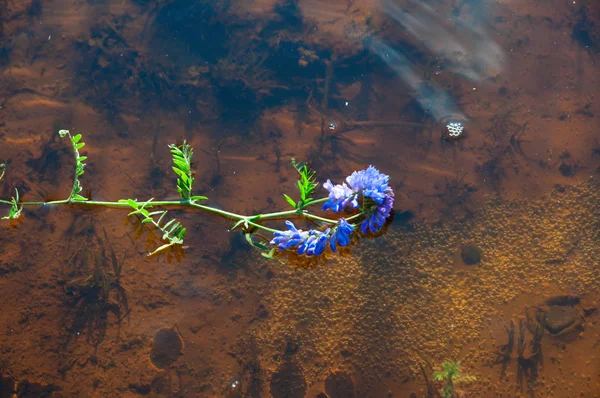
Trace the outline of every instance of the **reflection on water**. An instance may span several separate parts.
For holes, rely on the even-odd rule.
[[[72,155],[55,133],[62,128],[85,134],[88,162],[84,185],[95,199],[177,197],[167,145],[185,139],[195,147],[198,194],[207,194],[214,206],[242,213],[272,212],[286,207],[282,193],[294,192],[296,177],[289,158],[308,161],[323,179],[335,180],[372,164],[390,176],[396,192],[395,217],[385,236],[366,241],[319,266],[264,260],[222,221],[191,212],[172,212],[188,229],[185,253],[148,259],[145,235],[118,210],[91,212],[65,207],[28,208],[20,224],[3,224],[0,236],[0,396],[28,397],[57,396],[402,397],[439,396],[443,383],[432,378],[443,362],[460,360],[462,372],[477,379],[456,387],[455,396],[596,397],[600,391],[598,259],[600,255],[598,100],[599,6],[598,2],[535,2],[375,0],[143,1],[0,1],[0,175],[0,198],[9,199],[15,186],[26,200],[60,199],[70,192]]]
[[[426,3],[414,1],[408,1],[405,9],[400,8],[401,2],[390,0],[383,0],[384,11],[405,28],[418,41],[427,47],[433,54],[446,60],[449,69],[456,73],[462,74],[465,78],[477,81],[496,75],[502,72],[504,61],[504,52],[486,31],[490,28],[486,25],[491,23],[488,17],[490,2],[486,0],[472,4],[463,3],[459,6],[454,8],[446,15],[442,9],[434,9]],[[475,10],[471,9],[475,5]]]
[[[432,56],[444,60],[448,69],[476,83],[491,76],[496,76],[501,73],[504,56],[501,49],[485,32],[484,15],[480,14],[468,21],[460,17],[460,9],[455,9],[451,15],[444,15],[421,2],[409,1],[409,9],[402,9],[394,0],[383,1],[383,10],[412,35],[414,41],[424,45],[432,52]],[[455,102],[437,83],[429,81],[424,82],[406,57],[375,36],[367,38],[367,47],[376,54],[400,76],[408,87],[416,93],[415,98],[423,108],[438,122],[444,119],[446,125],[465,120],[465,116],[457,109]],[[484,1],[479,6],[483,8]]]

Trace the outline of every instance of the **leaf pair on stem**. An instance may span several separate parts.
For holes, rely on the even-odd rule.
[[[172,246],[178,244],[183,244],[183,239],[186,233],[186,229],[178,222],[174,218],[162,225],[160,225],[167,213],[167,210],[149,212],[148,209],[152,208],[152,199],[145,202],[141,203],[131,199],[121,199],[118,203],[125,203],[135,210],[131,212],[127,216],[138,215],[142,216],[142,224],[150,223],[163,233],[162,240],[167,242],[148,254],[149,257]],[[158,215],[158,220],[153,219]]]

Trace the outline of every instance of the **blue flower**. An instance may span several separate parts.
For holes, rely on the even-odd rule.
[[[363,196],[360,216],[366,217],[361,226],[361,230],[364,235],[369,231],[377,234],[385,224],[386,219],[390,217],[394,202],[394,193],[389,184],[389,176],[381,173],[371,165],[367,169],[354,172],[346,178],[346,183],[335,185],[329,180],[323,185],[329,192],[329,198],[323,206],[323,210],[331,210],[337,214],[347,208],[359,208],[359,196]],[[297,248],[297,254],[311,256],[318,256],[324,252],[328,242],[331,250],[335,252],[338,246],[347,246],[350,242],[354,227],[341,217],[334,227],[323,232],[316,230],[303,231],[296,228],[292,222],[285,221],[289,231],[276,231],[270,244],[275,245],[282,250]]]
[[[331,181],[329,180],[322,186],[330,192],[328,201],[323,205],[322,209],[325,210],[331,209],[334,213],[338,213],[349,205],[353,208],[358,208],[357,194],[349,187],[344,183],[341,185],[333,185]]]
[[[305,254],[308,256],[318,256],[323,253],[326,247],[327,243],[329,239],[329,235],[330,229],[328,229],[324,232],[313,230],[308,231],[308,238],[299,246],[297,251],[299,255]]]
[[[298,254],[304,254],[308,256],[317,256],[323,253],[329,239],[330,228],[323,232],[315,230],[306,231],[298,230],[291,221],[285,221],[288,231],[278,231],[274,232],[274,237],[270,242],[271,245],[277,245],[280,250],[284,250],[297,247]]]
[[[388,196],[393,195],[393,191],[388,184],[390,176],[380,173],[374,166],[369,166],[367,169],[354,172],[346,178],[347,185],[344,183],[340,185],[333,185],[329,179],[323,186],[329,191],[329,199],[323,206],[323,210],[331,209],[333,212],[338,213],[342,210],[347,207],[357,208],[359,206],[358,199],[358,195],[362,194],[364,197],[369,198],[377,204],[382,204]]]
[[[346,180],[354,192],[362,192],[363,196],[370,198],[378,204],[382,204],[386,198],[392,191],[388,184],[390,176],[381,173],[371,165],[366,170],[356,171],[351,174]]]
[[[350,242],[350,236],[353,231],[353,226],[348,223],[344,218],[338,219],[338,224],[333,233],[331,237],[330,246],[331,250],[335,252],[337,249],[336,244],[340,246],[347,246]]]
[[[288,249],[299,245],[306,241],[308,236],[309,232],[298,230],[291,221],[285,221],[288,231],[278,231],[274,232],[274,239],[269,243],[272,245],[278,245],[278,248],[282,250]]]
[[[387,218],[390,216],[394,201],[394,195],[391,190],[385,197],[382,203],[372,207],[372,211],[368,218],[364,220],[361,226],[361,230],[363,234],[366,234],[368,229],[369,230],[374,233],[376,233],[382,228],[385,223]]]

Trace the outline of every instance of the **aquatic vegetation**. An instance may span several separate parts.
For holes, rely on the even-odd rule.
[[[298,181],[299,199],[295,200],[289,195],[283,194],[292,210],[264,214],[246,215],[237,214],[199,203],[209,200],[205,197],[193,194],[194,174],[192,167],[193,149],[185,140],[181,145],[169,144],[173,164],[172,169],[178,177],[176,187],[181,199],[177,200],[157,201],[152,198],[144,201],[128,198],[114,202],[92,200],[90,193],[83,197],[80,179],[85,170],[87,157],[79,153],[85,145],[80,134],[73,135],[67,130],[59,130],[59,136],[70,140],[75,160],[75,165],[72,189],[67,199],[44,202],[20,202],[18,190],[10,201],[0,199],[0,204],[11,205],[9,213],[4,219],[16,219],[20,217],[24,206],[72,205],[97,206],[132,209],[128,216],[139,216],[142,224],[151,224],[154,230],[161,233],[162,244],[148,254],[150,256],[182,245],[187,229],[175,219],[167,220],[165,207],[187,207],[206,211],[236,222],[230,230],[241,229],[250,245],[262,251],[264,257],[273,258],[277,252],[292,249],[299,255],[315,257],[324,253],[328,247],[336,253],[338,246],[349,246],[359,224],[362,235],[379,232],[392,214],[395,193],[388,184],[390,177],[371,166],[364,170],[353,172],[342,185],[335,185],[329,180],[322,186],[329,191],[329,196],[321,199],[312,199],[319,184],[314,171],[305,163],[291,162],[300,177]],[[265,226],[263,222],[268,220],[275,221],[288,218],[305,219],[317,227],[306,231],[297,228],[291,220],[285,220],[287,230],[283,231]],[[339,213],[344,209],[356,213],[345,218],[326,218],[309,212],[309,208],[323,203],[322,210]],[[105,277],[95,273],[84,282],[94,284],[106,285]],[[274,238],[269,239],[260,234],[261,230],[272,233]],[[159,207],[164,209],[152,210]]]
[[[433,374],[435,380],[444,383],[442,388],[441,393],[444,398],[452,398],[455,394],[455,386],[460,383],[465,383],[474,381],[476,377],[467,375],[462,375],[460,371],[461,363],[460,361],[444,361],[441,371],[435,371]]]
[[[11,202],[7,202],[11,204],[11,206],[10,211],[8,216],[2,217],[2,220],[11,220],[19,218],[21,214],[22,208],[23,207],[19,207],[19,194],[17,189],[15,187],[15,196],[11,198]]]
[[[108,324],[107,314],[112,313],[116,318],[119,325],[124,316],[128,313],[129,309],[126,291],[121,282],[121,274],[123,266],[123,261],[119,261],[111,245],[108,243],[109,255],[102,240],[98,237],[98,249],[93,254],[93,266],[88,263],[88,247],[84,248],[75,254],[71,263],[79,276],[74,278],[65,276],[65,292],[70,298],[69,303],[74,309],[74,316],[72,321],[66,328],[71,332],[69,340],[75,337],[87,329],[87,338],[97,345],[103,340]],[[105,230],[103,239],[108,240]]]

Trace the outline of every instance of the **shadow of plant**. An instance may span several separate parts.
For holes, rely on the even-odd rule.
[[[93,262],[89,261],[88,246],[82,249],[72,258],[72,264],[79,269],[80,276],[67,280],[65,287],[65,291],[68,297],[67,306],[74,309],[74,315],[67,329],[69,334],[66,345],[82,334],[86,334],[86,340],[97,347],[104,339],[108,325],[108,313],[115,314],[120,329],[121,320],[129,313],[127,294],[121,283],[121,276],[123,261],[118,261],[112,246],[108,246],[109,256],[102,240],[98,238],[98,250],[93,252]],[[107,241],[106,231],[104,235]]]

